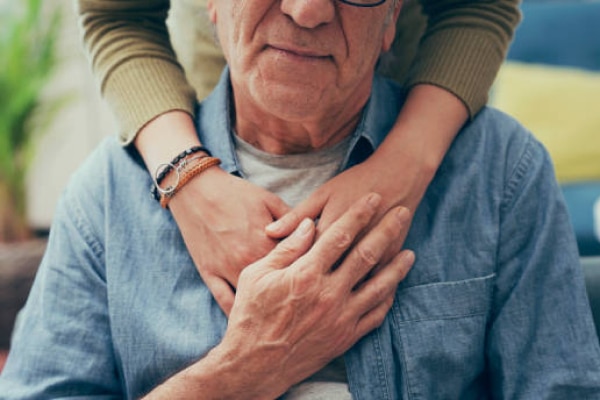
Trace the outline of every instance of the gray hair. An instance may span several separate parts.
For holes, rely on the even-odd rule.
[[[393,19],[394,11],[401,0],[390,0],[390,3],[387,15],[385,20],[384,21],[384,27],[388,27],[387,26],[392,20]]]

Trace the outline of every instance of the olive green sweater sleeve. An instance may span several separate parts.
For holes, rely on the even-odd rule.
[[[519,0],[479,0],[471,1],[449,0],[421,0],[424,14],[428,16],[428,23],[409,71],[406,83],[408,87],[421,83],[427,83],[439,86],[453,93],[463,101],[468,108],[471,118],[486,104],[489,90],[505,57],[516,26],[520,20]]]
[[[170,5],[169,0],[78,0],[77,4],[85,47],[91,62],[94,75],[99,79],[102,94],[116,118],[123,144],[129,144],[138,132],[145,124],[159,115],[171,110],[181,110],[193,115],[195,99],[195,92],[186,79],[183,69],[177,61],[169,39],[166,21]]]
[[[77,0],[85,47],[91,60],[94,73],[99,79],[103,96],[112,110],[120,127],[121,138],[124,144],[130,143],[138,132],[146,123],[162,113],[172,110],[181,110],[192,114],[195,97],[194,91],[176,57],[170,42],[166,22],[170,2],[162,0]],[[518,0],[421,0],[423,14],[415,0],[406,0],[398,24],[397,38],[392,50],[395,55],[387,65],[388,75],[409,86],[421,83],[428,83],[444,88],[462,99],[472,116],[486,103],[488,92],[504,57],[515,28],[519,20]]]

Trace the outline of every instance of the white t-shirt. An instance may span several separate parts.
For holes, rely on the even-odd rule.
[[[278,195],[289,205],[293,207],[306,198],[316,189],[339,172],[351,141],[350,137],[331,147],[305,154],[296,154],[283,156],[270,154],[256,148],[234,135],[237,156],[244,176],[249,181]],[[352,398],[349,390],[343,358],[339,356],[324,368],[308,379],[292,387],[281,399],[287,400],[348,400]]]

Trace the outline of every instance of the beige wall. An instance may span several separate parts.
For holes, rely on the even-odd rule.
[[[64,11],[63,28],[60,43],[61,65],[52,81],[46,89],[47,96],[51,98],[55,96],[67,95],[71,98],[68,104],[63,108],[40,138],[34,161],[28,176],[28,217],[33,227],[44,229],[49,227],[57,201],[70,176],[102,138],[115,132],[115,124],[106,106],[100,99],[98,87],[92,76],[81,44],[77,26],[77,20],[71,0],[59,0]]]

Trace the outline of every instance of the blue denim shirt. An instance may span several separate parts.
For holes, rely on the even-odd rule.
[[[416,263],[397,291],[395,303],[381,327],[365,337],[345,354],[350,391],[355,399],[600,399],[600,351],[589,309],[574,238],[549,157],[540,144],[515,121],[497,111],[485,108],[456,138],[415,214],[406,245],[417,253]],[[206,353],[220,341],[228,322],[195,269],[172,215],[148,195],[152,180],[140,162],[111,138],[106,140],[77,172],[65,192],[56,213],[47,250],[23,314],[0,385],[1,399],[86,398],[138,398]],[[353,137],[345,166],[362,161],[381,143],[394,122],[403,100],[397,87],[385,80],[375,77],[372,95]],[[226,72],[215,92],[199,108],[198,127],[202,141],[223,161],[222,167],[231,173],[239,170],[231,137],[228,76]]]

